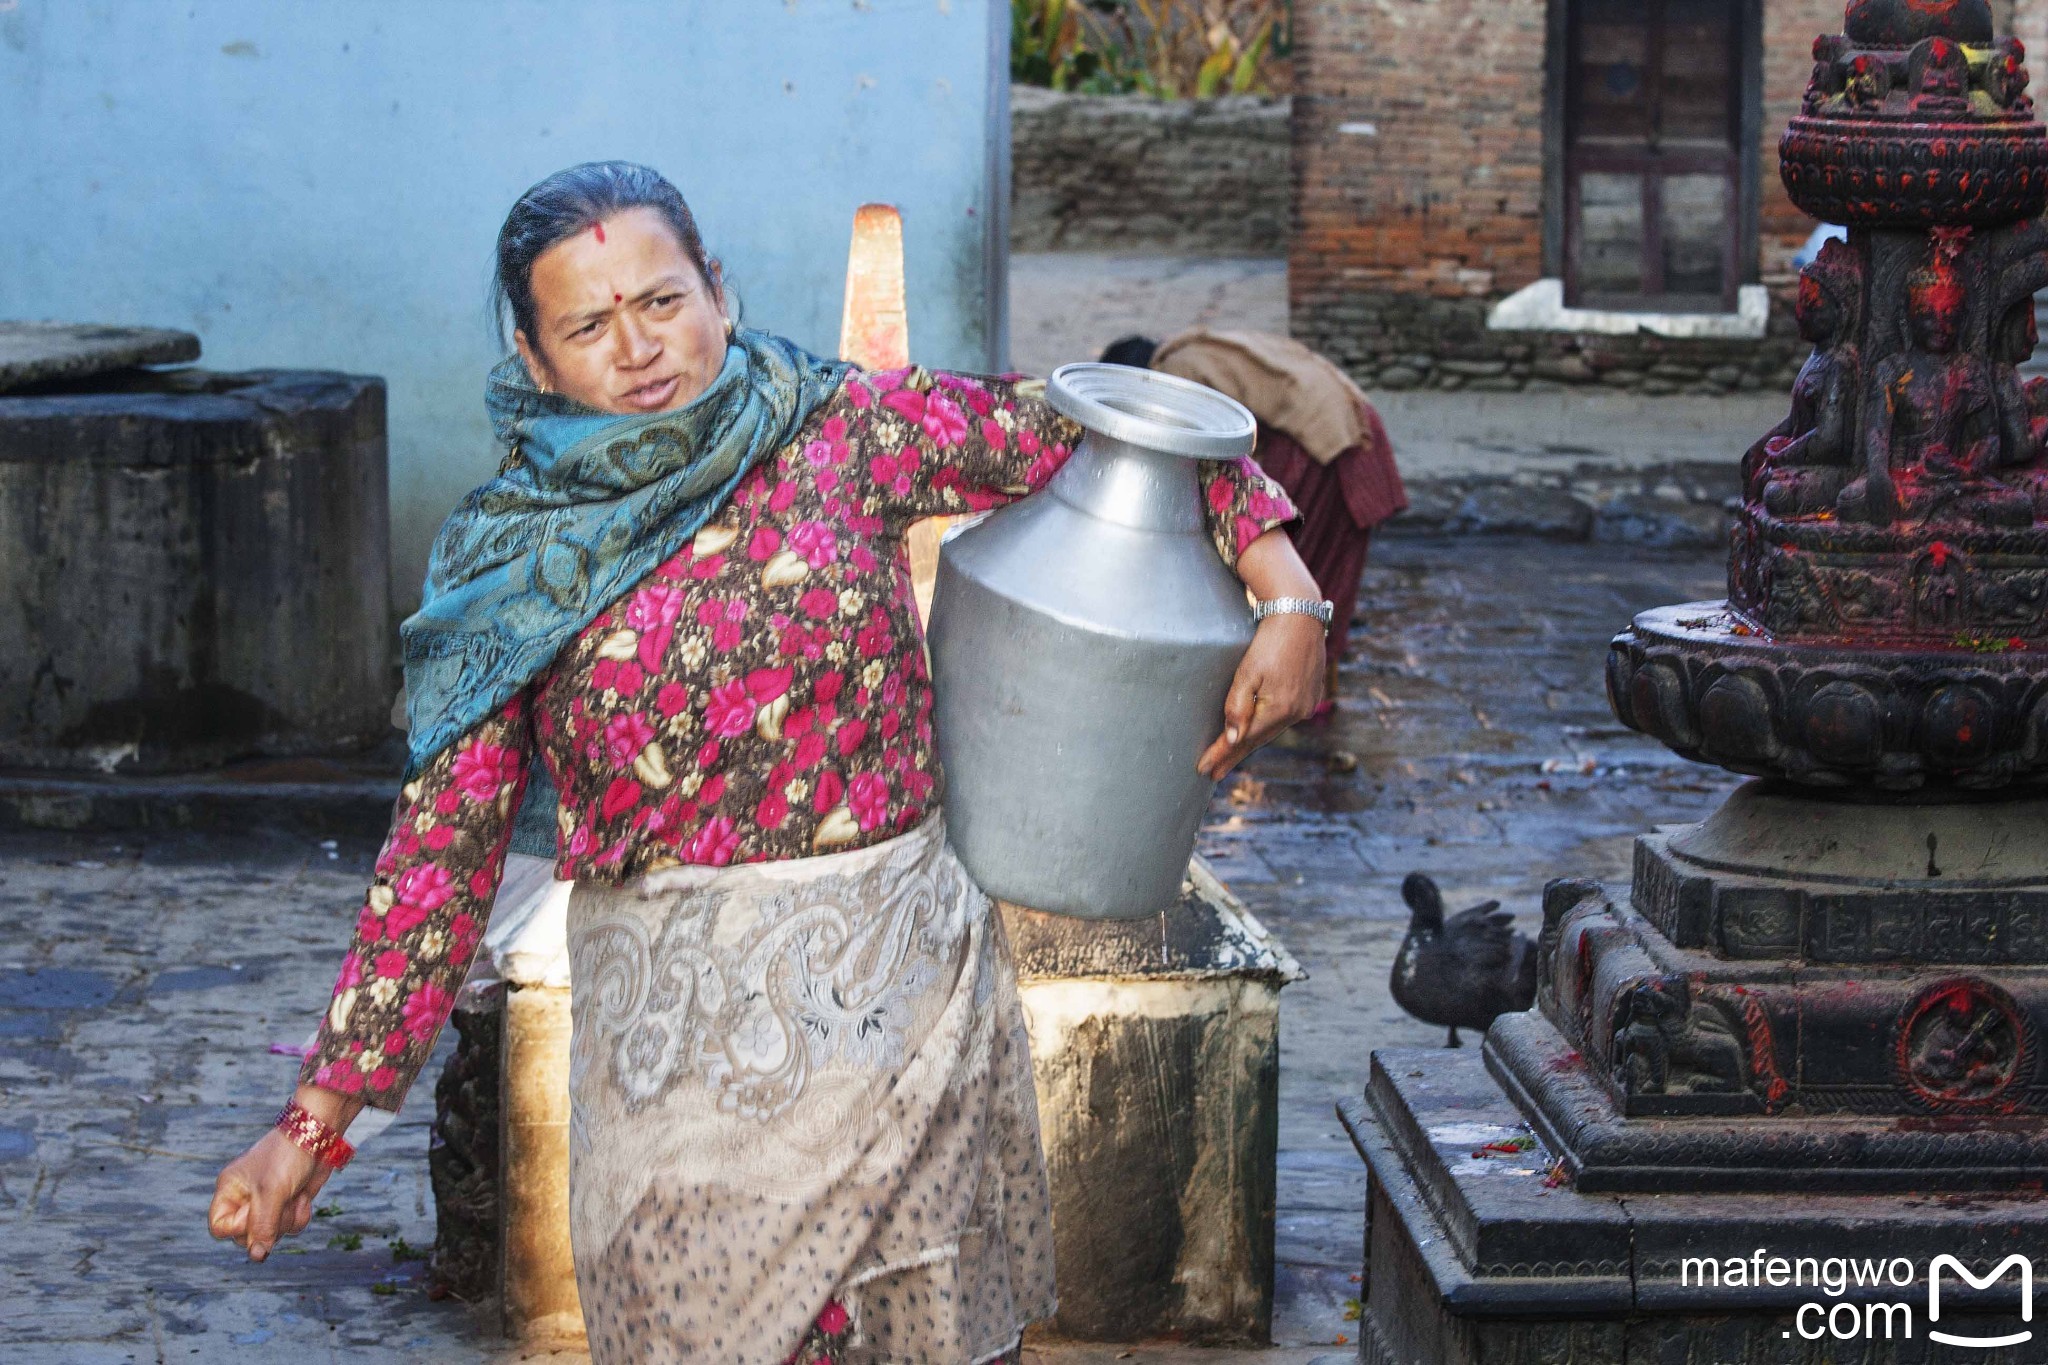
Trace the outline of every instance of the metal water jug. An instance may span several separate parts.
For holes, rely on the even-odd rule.
[[[967,870],[990,895],[1032,908],[1097,919],[1145,916],[1175,904],[1214,785],[1195,764],[1222,729],[1222,703],[1254,629],[1245,588],[1219,556],[1205,526],[1198,461],[1244,456],[1254,445],[1255,420],[1243,406],[1204,385],[1115,364],[1071,364],[1056,370],[1046,386],[1049,404],[1086,429],[1076,452],[1043,490],[949,535],[939,554],[929,634],[934,675],[937,747],[947,781],[944,809],[952,842]]]

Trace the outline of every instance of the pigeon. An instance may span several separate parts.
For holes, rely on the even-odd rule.
[[[1529,936],[1513,929],[1511,913],[1501,910],[1498,901],[1485,901],[1445,919],[1439,886],[1425,874],[1415,871],[1404,880],[1402,894],[1412,913],[1410,926],[1390,973],[1390,990],[1396,1002],[1415,1018],[1449,1028],[1446,1047],[1460,1047],[1459,1028],[1484,1031],[1498,1014],[1528,1010],[1535,1001],[1537,950]]]

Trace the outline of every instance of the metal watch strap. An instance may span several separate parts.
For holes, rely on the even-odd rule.
[[[1311,616],[1320,622],[1327,631],[1334,613],[1334,607],[1332,601],[1290,597],[1281,597],[1256,602],[1252,617],[1256,623],[1270,616],[1282,614],[1301,614]]]

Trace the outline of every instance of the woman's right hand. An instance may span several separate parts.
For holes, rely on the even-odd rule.
[[[281,1236],[296,1235],[312,1220],[315,1198],[333,1169],[274,1128],[220,1171],[208,1217],[209,1232],[216,1238],[232,1240],[246,1250],[252,1262],[265,1260]],[[339,1130],[344,1130],[361,1103],[315,1087],[301,1086],[297,1098],[307,1110]]]

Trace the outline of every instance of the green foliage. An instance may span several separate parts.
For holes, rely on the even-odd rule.
[[[411,1244],[401,1237],[393,1237],[389,1244],[392,1260],[395,1264],[410,1261],[422,1261],[428,1258],[431,1248],[418,1247]]]
[[[1287,0],[1012,0],[1012,78],[1018,82],[1089,93],[1142,93],[1158,98],[1201,98],[1263,91],[1263,68],[1275,45]]]
[[[1012,0],[1011,73],[1013,81],[1064,90],[1079,88],[1101,72],[1101,55],[1087,46],[1078,8],[1071,0]]]
[[[329,1240],[328,1247],[353,1252],[361,1249],[363,1235],[359,1232],[352,1231],[335,1233]]]

